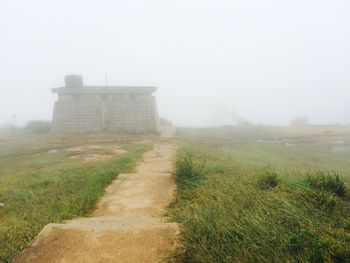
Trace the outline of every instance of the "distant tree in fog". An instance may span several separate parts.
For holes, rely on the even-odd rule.
[[[34,120],[36,121],[31,121],[26,124],[25,129],[26,130],[32,133],[46,133],[50,131],[51,127],[51,123],[48,121]]]
[[[237,125],[242,126],[250,126],[254,125],[254,123],[250,121],[243,118],[238,118],[237,121]]]
[[[295,117],[291,122],[291,125],[294,126],[308,126],[309,124],[309,119],[307,117],[303,116],[299,116]]]

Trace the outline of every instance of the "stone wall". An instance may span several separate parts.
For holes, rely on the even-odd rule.
[[[140,96],[134,97],[132,96],[127,99],[118,100],[115,95],[105,96],[106,97],[97,96],[93,99],[84,99],[84,96],[79,96],[79,98],[72,96],[60,96],[60,98],[55,104],[54,108],[52,128],[54,132],[77,132],[116,131],[138,133],[159,133],[159,121],[157,108],[154,96]]]

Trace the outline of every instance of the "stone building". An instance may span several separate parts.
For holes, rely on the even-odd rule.
[[[53,114],[52,130],[55,132],[86,132],[109,131],[114,131],[138,133],[159,133],[159,120],[157,107],[155,98],[152,94],[158,89],[154,87],[134,86],[84,86],[82,77],[78,75],[69,75],[65,77],[65,87],[52,89],[52,92],[58,94],[58,101],[55,102]]]

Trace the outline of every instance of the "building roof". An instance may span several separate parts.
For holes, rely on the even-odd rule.
[[[150,94],[154,93],[157,89],[156,87],[136,86],[84,86],[82,87],[61,87],[52,89],[53,94],[54,93],[77,94],[123,94],[127,93],[146,94]]]

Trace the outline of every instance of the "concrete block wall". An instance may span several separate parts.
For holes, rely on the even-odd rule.
[[[52,130],[55,132],[77,132],[96,131],[100,131],[102,126],[101,113],[101,103],[95,102],[66,101],[57,101],[54,106],[53,120],[52,125]]]
[[[56,102],[54,108],[52,130],[55,132],[86,132],[109,131],[115,131],[141,133],[159,133],[159,120],[156,102],[154,96],[148,96],[133,100],[112,100],[113,96],[108,96],[107,100],[82,100],[66,99],[70,97],[63,97]]]
[[[127,101],[127,100],[114,103],[111,105],[110,128],[112,130],[116,130],[134,132],[143,133],[147,132],[156,133],[159,131],[158,114],[154,97],[150,97],[147,99],[143,100]]]

